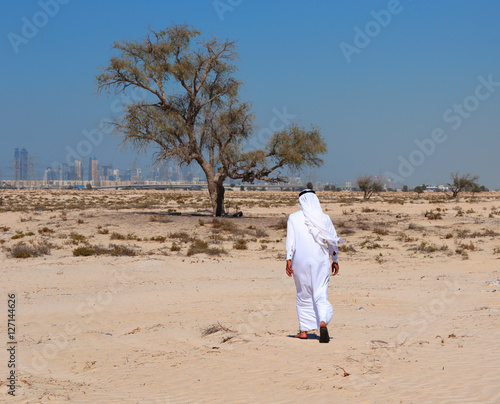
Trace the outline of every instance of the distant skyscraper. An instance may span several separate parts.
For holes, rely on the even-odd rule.
[[[20,156],[19,149],[17,148],[15,148],[14,157],[14,179],[15,181],[19,181],[21,179],[20,176]]]
[[[112,176],[113,165],[111,164],[105,164],[101,165],[102,174],[101,179],[107,181],[111,178],[109,177]]]
[[[91,168],[92,177],[92,181],[93,185],[99,185],[99,168],[98,161],[95,156],[92,161],[92,166],[91,164],[92,170]]]
[[[20,150],[16,147],[14,154],[14,180],[18,181],[21,180],[28,180],[29,164],[29,158],[27,150],[24,148]]]
[[[82,166],[82,161],[80,160],[74,160],[74,168],[75,178],[73,178],[77,181],[81,181],[83,179]]]
[[[28,153],[27,151],[24,147],[20,152],[20,179],[23,180],[27,180],[28,178]]]
[[[88,181],[92,181],[92,159],[90,156],[88,159],[88,164],[87,179]]]

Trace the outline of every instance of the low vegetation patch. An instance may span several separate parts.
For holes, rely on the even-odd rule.
[[[116,245],[111,243],[108,248],[96,245],[92,246],[84,246],[78,247],[73,250],[73,256],[85,256],[100,255],[123,256],[134,256],[138,253],[133,249],[127,246]]]
[[[27,244],[23,242],[19,242],[19,243],[13,246],[12,248],[8,249],[8,255],[12,258],[25,258],[36,257],[44,255],[50,255],[51,245],[44,242],[39,243]]]
[[[191,244],[188,250],[187,255],[187,256],[191,256],[195,254],[204,253],[208,255],[219,255],[224,254],[226,253],[224,249],[222,248],[213,248],[215,247],[209,248],[209,247],[207,242],[197,238],[194,238],[191,240]]]
[[[55,231],[47,227],[42,227],[44,228],[38,229],[38,233],[41,234],[51,234],[55,233]]]
[[[247,242],[245,239],[238,239],[233,245],[233,249],[240,250],[246,250],[248,249]]]

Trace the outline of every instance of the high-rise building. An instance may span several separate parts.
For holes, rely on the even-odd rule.
[[[95,156],[92,160],[92,162],[91,167],[92,167],[91,171],[92,175],[92,181],[93,185],[97,186],[100,184],[99,179],[99,168],[98,161],[96,157]]]
[[[90,156],[88,159],[88,164],[87,179],[88,181],[92,181],[92,159]]]
[[[14,179],[15,181],[19,181],[20,179],[20,156],[19,149],[17,148],[15,148],[14,157]]]
[[[18,181],[21,180],[28,180],[29,164],[29,156],[27,151],[24,147],[20,150],[16,147],[14,154],[14,180]]]
[[[82,166],[82,161],[80,160],[74,160],[74,168],[75,178],[73,178],[77,181],[82,181],[83,177]]]
[[[20,152],[20,179],[23,180],[27,180],[28,178],[28,153],[27,151],[24,147]]]
[[[110,176],[112,176],[113,165],[111,163],[109,164],[105,164],[101,165],[102,174],[101,179],[105,181],[106,181],[110,180]]]

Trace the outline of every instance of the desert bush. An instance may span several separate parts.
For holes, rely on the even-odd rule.
[[[10,230],[10,227],[2,226],[0,228],[1,231],[6,232]]]
[[[8,250],[9,256],[12,258],[25,258],[36,257],[50,254],[51,245],[44,242],[31,245],[20,242]]]
[[[389,234],[388,230],[384,227],[375,227],[373,230],[374,233],[380,235],[387,235]]]
[[[379,244],[367,239],[367,240],[364,241],[360,243],[360,245],[362,248],[373,249],[381,248],[383,247]]]
[[[172,239],[180,239],[182,242],[187,243],[191,238],[187,232],[173,232],[169,234],[168,237]]]
[[[410,223],[408,227],[409,230],[415,230],[420,231],[424,229],[423,226],[418,225],[414,223]]]
[[[191,256],[195,254],[205,252],[208,248],[208,244],[207,242],[197,238],[193,238],[191,241],[191,244],[186,255]]]
[[[447,233],[445,236],[446,239],[450,239],[454,236],[450,233]]]
[[[151,237],[150,240],[153,241],[160,242],[164,242],[166,241],[166,237],[164,236],[154,236],[156,237]]]
[[[233,245],[233,249],[241,250],[245,250],[248,249],[247,242],[245,239],[238,239]]]
[[[398,241],[407,242],[411,242],[416,241],[416,239],[411,237],[411,236],[404,234],[406,233],[402,233],[398,235],[396,239]]]
[[[442,215],[441,212],[435,212],[432,210],[430,211],[426,211],[424,215],[427,219],[432,220],[440,220],[442,219]]]
[[[448,245],[443,245],[440,247],[428,242],[423,241],[417,246],[408,250],[410,250],[427,253],[430,253],[438,251],[444,251],[448,249]]]
[[[214,218],[211,223],[213,228],[218,229],[229,232],[233,232],[237,231],[237,226],[231,221],[227,219],[220,219]]]
[[[129,247],[112,244],[110,244],[108,248],[96,245],[92,246],[82,246],[78,247],[73,250],[73,256],[85,256],[100,255],[123,256],[133,256],[137,255],[136,251]]]
[[[140,238],[133,233],[128,233],[130,234],[125,235],[115,232],[113,232],[110,237],[111,240],[132,240],[141,241],[141,238]]]
[[[55,231],[47,227],[42,227],[44,228],[38,229],[38,233],[41,234],[51,234],[55,233]]]
[[[459,243],[457,247],[458,249],[474,251],[478,249],[472,241],[468,244],[463,243]]]
[[[348,252],[356,252],[356,250],[351,246],[349,245],[348,247],[346,244],[342,244],[341,246],[340,244],[338,251],[341,252],[347,253]]]
[[[71,232],[69,235],[70,240],[71,240],[74,245],[78,245],[80,243],[86,243],[87,240],[85,236],[82,235],[75,232]]]
[[[493,249],[493,253],[496,254],[500,254],[500,247],[496,247]]]
[[[77,224],[84,224],[85,222],[83,221],[85,220],[79,219],[77,220]]]
[[[13,239],[13,240],[22,238],[26,236],[23,231],[16,231],[16,234],[12,236],[11,235],[11,239]]]
[[[180,251],[181,249],[181,248],[177,243],[173,242],[170,248],[170,251]]]
[[[109,234],[109,229],[105,228],[102,228],[100,225],[97,230],[97,233],[100,234],[104,235]]]
[[[363,207],[361,211],[364,213],[369,213],[376,212],[377,210],[373,208]]]

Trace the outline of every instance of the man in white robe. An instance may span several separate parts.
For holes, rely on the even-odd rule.
[[[330,256],[332,257],[331,272],[332,277],[339,272],[338,259],[338,244],[343,242],[338,236],[329,216],[323,213],[320,203],[313,190],[307,189],[300,193],[299,197],[300,211],[291,214],[288,219],[286,244],[287,252],[286,274],[294,277],[297,293],[296,304],[300,331],[297,338],[307,339],[307,331],[320,328],[320,342],[326,343],[330,341],[327,326],[333,315],[332,306],[328,300],[328,287],[330,276]]]

